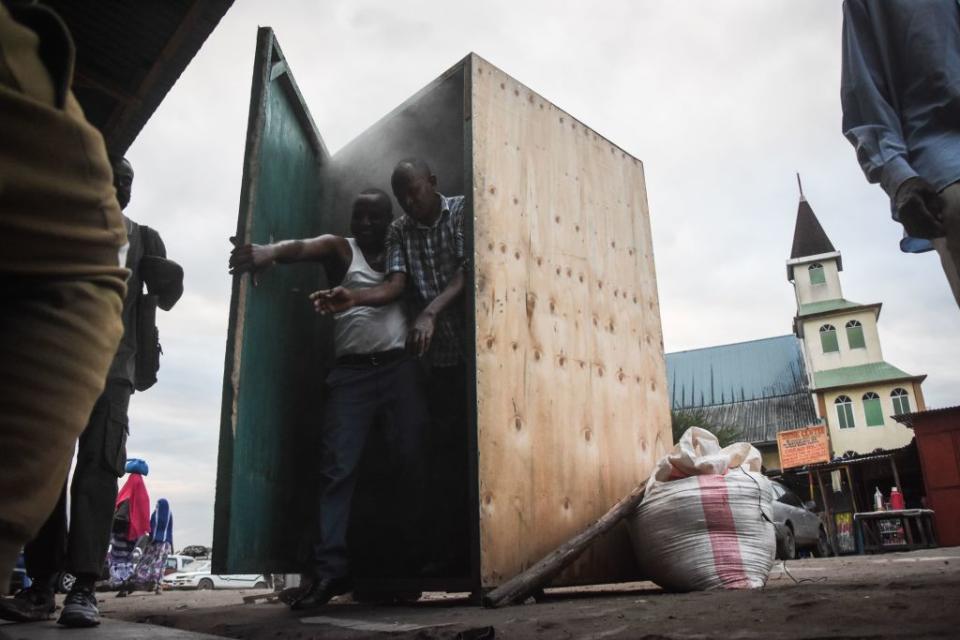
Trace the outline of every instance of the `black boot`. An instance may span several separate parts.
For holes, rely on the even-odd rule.
[[[0,619],[17,622],[30,622],[48,619],[56,608],[54,593],[49,580],[39,580],[34,582],[32,586],[18,591],[14,597],[0,598]]]

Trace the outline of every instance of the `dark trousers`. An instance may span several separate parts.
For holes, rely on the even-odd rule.
[[[396,459],[398,472],[397,482],[403,483],[407,494],[416,505],[411,508],[411,525],[415,527],[420,524],[423,492],[423,439],[429,420],[421,382],[422,377],[417,362],[410,357],[395,362],[378,366],[339,366],[333,369],[327,379],[328,393],[321,441],[320,488],[313,556],[315,575],[322,577],[341,577],[348,574],[347,533],[351,506],[357,481],[358,465],[371,430],[382,417],[384,428],[392,430],[393,453]],[[422,537],[422,531],[415,531],[409,535]]]
[[[97,400],[86,427],[80,437],[71,491],[69,534],[67,524],[66,483],[63,488],[58,503],[36,536],[24,549],[27,574],[39,581],[47,580],[64,570],[78,577],[96,577],[101,574],[109,541],[117,492],[117,481],[124,473],[128,427],[128,405],[133,389],[127,381],[109,380],[103,393]]]
[[[428,397],[432,419],[429,437],[429,461],[431,494],[429,498],[433,520],[433,557],[448,568],[457,572],[466,572],[470,539],[469,533],[468,452],[466,398],[466,371],[464,363],[453,366],[432,368],[429,374]]]

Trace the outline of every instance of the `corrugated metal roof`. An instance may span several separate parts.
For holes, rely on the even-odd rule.
[[[800,341],[793,334],[745,342],[666,354],[668,380],[671,405],[674,410],[694,410],[716,424],[737,427],[750,442],[767,442],[775,440],[777,432],[806,426],[819,422],[810,392]]]
[[[666,354],[667,371],[672,406],[679,408],[699,407],[787,395],[807,389],[807,378],[800,341],[793,334],[732,344],[677,352]]]
[[[126,0],[98,0],[94,2],[78,2],[74,0],[45,0],[45,4],[55,10],[68,26],[76,46],[76,60],[73,90],[89,121],[102,131],[109,151],[120,155],[124,153],[230,6],[234,0],[152,0],[148,2],[130,2]]]
[[[846,465],[859,464],[883,461],[903,455],[916,446],[916,441],[914,437],[908,444],[898,448],[890,449],[878,449],[871,453],[850,455],[835,458],[831,461],[818,463],[795,468],[789,470],[791,473],[815,470],[823,471],[841,467]]]
[[[857,308],[865,305],[840,298],[800,305],[797,316],[802,317],[839,310]]]
[[[892,416],[895,420],[909,427],[914,427],[915,418],[941,415],[945,414],[954,413],[960,414],[960,404],[954,406],[950,406],[919,411]]]
[[[814,373],[814,389],[821,390],[839,387],[915,378],[922,379],[927,376],[913,376],[885,362],[866,363],[868,364],[833,369]]]
[[[712,425],[732,427],[738,429],[744,440],[752,443],[775,442],[778,432],[802,428],[821,423],[809,393],[801,392],[789,395],[699,408],[694,410]]]

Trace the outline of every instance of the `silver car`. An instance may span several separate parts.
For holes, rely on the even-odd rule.
[[[831,549],[826,529],[819,515],[812,510],[817,506],[813,501],[804,503],[791,489],[776,481],[772,481],[774,501],[773,508],[777,542],[777,559],[795,559],[799,549],[810,549],[815,557],[823,557],[831,555]]]

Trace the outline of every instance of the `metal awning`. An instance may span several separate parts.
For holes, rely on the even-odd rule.
[[[850,465],[854,465],[889,460],[903,453],[914,444],[912,440],[911,443],[896,449],[887,450],[877,453],[864,454],[836,460],[793,468],[785,471],[795,473],[800,473],[810,471],[828,471]]]
[[[89,121],[101,130],[110,153],[123,155],[231,5],[234,0],[154,0],[131,2],[124,0],[98,0],[94,2],[77,2],[73,0],[45,0],[45,4],[55,10],[67,24],[76,45],[76,61],[73,90]]]
[[[939,415],[954,412],[960,410],[960,405],[954,405],[956,406],[951,406],[908,413],[894,416],[894,419],[904,425],[912,428],[916,418]]]

